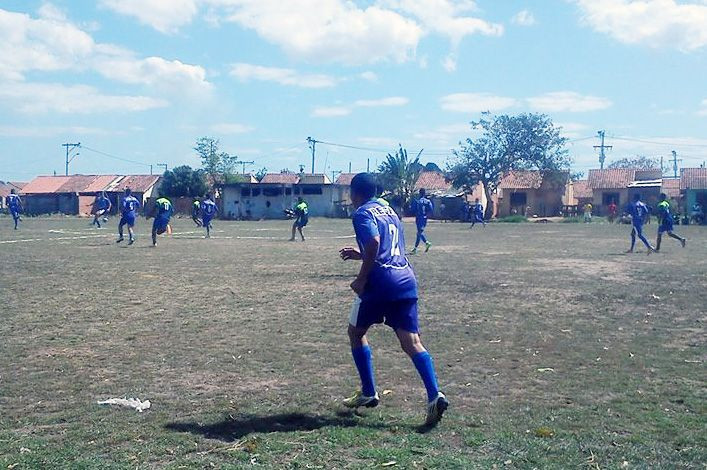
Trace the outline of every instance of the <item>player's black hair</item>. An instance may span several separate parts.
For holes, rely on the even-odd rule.
[[[125,194],[127,195],[131,195],[131,189],[129,188],[125,188]]]
[[[660,193],[660,197],[659,195],[660,200],[665,200],[667,199],[667,195],[664,193]]]
[[[634,201],[640,201],[641,199],[641,195],[639,193],[635,193],[633,197]]]
[[[423,188],[422,187],[419,191],[420,196],[422,197],[426,196],[426,190]]]
[[[370,173],[359,173],[352,178],[351,185],[351,190],[352,194],[356,194],[364,198],[369,199],[374,197],[376,193],[376,177]]]
[[[13,194],[17,193],[16,192],[14,188],[12,189],[11,189],[10,193]]]

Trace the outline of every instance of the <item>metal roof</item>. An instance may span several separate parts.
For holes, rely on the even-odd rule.
[[[707,168],[681,168],[680,185],[680,190],[693,189],[707,189]]]
[[[626,188],[635,181],[646,180],[654,180],[662,178],[662,171],[658,169],[640,170],[642,169],[590,169],[588,178],[589,186],[593,189],[621,189]]]
[[[335,183],[339,185],[344,185],[348,186],[350,185],[353,178],[357,173],[341,173],[337,178]]]
[[[301,174],[299,178],[298,184],[330,184],[332,183],[329,177],[325,174]]]

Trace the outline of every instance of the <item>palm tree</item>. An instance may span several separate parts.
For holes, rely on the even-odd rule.
[[[384,188],[392,193],[399,202],[403,209],[407,208],[413,196],[414,189],[421,172],[425,168],[419,162],[420,155],[422,154],[422,149],[418,154],[413,161],[409,159],[407,151],[400,144],[399,148],[394,155],[388,154],[385,160],[379,167],[380,177],[380,181]]]

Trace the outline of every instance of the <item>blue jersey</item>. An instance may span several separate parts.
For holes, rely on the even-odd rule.
[[[477,203],[474,207],[474,214],[479,215],[483,215],[484,211],[483,205],[481,203]]]
[[[416,219],[426,219],[433,211],[433,205],[431,201],[425,197],[422,197],[414,201],[413,205],[413,209],[415,213]]]
[[[643,202],[639,201],[635,201],[629,204],[628,211],[632,218],[633,225],[642,225],[645,219],[649,213],[647,206]]]
[[[417,298],[417,282],[413,271],[405,255],[405,247],[403,226],[394,210],[390,206],[385,206],[372,199],[358,208],[353,216],[353,224],[358,245],[363,255],[366,244],[375,237],[380,237],[379,249],[375,259],[375,265],[370,274],[364,291],[361,296],[362,300],[381,301],[390,301]]]
[[[96,201],[96,206],[98,210],[105,210],[109,208],[110,206],[110,201],[108,198],[104,197],[99,197]]]
[[[217,211],[217,208],[216,203],[210,200],[206,200],[201,203],[201,208],[202,214],[203,214],[208,217],[212,217]]]
[[[140,207],[140,202],[134,196],[130,195],[125,197],[121,200],[121,209],[122,215],[126,215],[135,216],[139,207]]]
[[[18,211],[21,207],[21,202],[20,197],[16,194],[10,194],[6,197],[6,201],[9,208],[13,211]]]
[[[159,198],[156,202],[157,216],[163,218],[170,219],[173,213],[173,207],[170,201],[166,198]]]

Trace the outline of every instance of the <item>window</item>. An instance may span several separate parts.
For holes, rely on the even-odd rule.
[[[251,191],[249,187],[245,188],[242,188],[241,191],[241,197],[250,197],[251,193]]]
[[[517,193],[512,193],[510,199],[510,203],[511,207],[525,206],[527,203],[527,194],[524,192],[515,192]]]
[[[267,197],[271,197],[280,196],[283,194],[283,188],[277,187],[266,187],[268,188],[263,188],[263,195]]]
[[[252,191],[252,196],[255,197],[259,196],[260,194],[260,188],[253,188]]]
[[[307,195],[319,195],[323,194],[323,189],[319,186],[306,186],[302,188],[302,194]]]
[[[618,205],[619,201],[619,193],[603,193],[602,198],[602,205],[607,206],[613,202]]]

